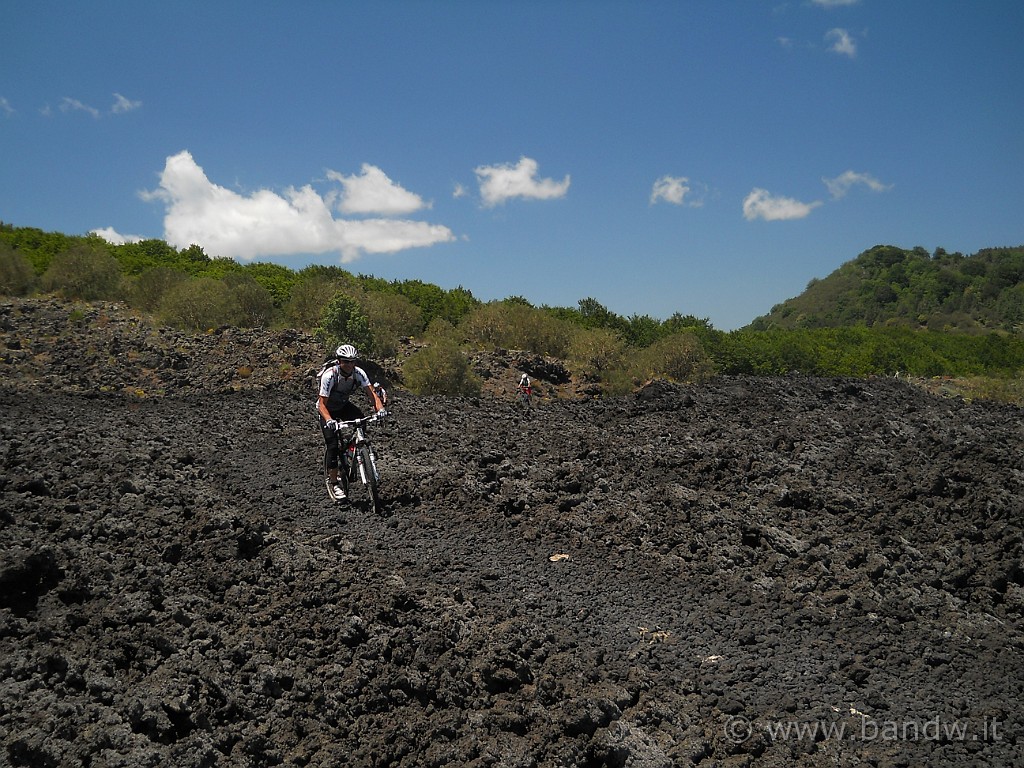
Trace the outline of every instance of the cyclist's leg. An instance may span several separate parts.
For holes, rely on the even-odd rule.
[[[325,442],[325,458],[324,463],[328,479],[332,484],[337,482],[338,478],[338,466],[340,450],[337,431],[326,427],[327,422],[320,413],[318,415],[318,420],[322,435]]]

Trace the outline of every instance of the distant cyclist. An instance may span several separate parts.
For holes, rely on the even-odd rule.
[[[324,363],[318,375],[318,396],[316,405],[318,418],[327,449],[326,464],[328,471],[327,490],[336,501],[344,501],[346,494],[338,478],[340,453],[338,422],[362,418],[364,414],[349,398],[356,389],[364,389],[376,412],[384,411],[384,404],[364,370],[355,364],[358,356],[355,346],[343,343],[335,352],[335,358]]]
[[[518,395],[521,402],[525,408],[529,408],[531,404],[532,388],[531,381],[528,375],[524,372],[521,377],[517,386]]]

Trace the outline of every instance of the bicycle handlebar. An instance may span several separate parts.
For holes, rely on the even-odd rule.
[[[336,425],[338,429],[345,428],[349,428],[362,427],[383,419],[389,415],[385,408],[380,411],[376,412],[370,416],[365,417],[349,421],[336,421]]]

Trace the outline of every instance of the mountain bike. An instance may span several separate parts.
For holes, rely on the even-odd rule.
[[[383,509],[379,494],[380,477],[376,464],[376,456],[367,432],[368,426],[386,418],[388,412],[380,411],[370,416],[348,421],[339,421],[336,426],[340,430],[351,430],[351,434],[340,445],[340,463],[338,478],[348,497],[351,485],[359,480],[365,487],[372,512],[378,513]],[[324,469],[325,481],[330,489],[329,469],[327,463],[327,452],[325,448],[324,459]]]
[[[517,398],[519,407],[524,417],[529,418],[532,412],[532,386],[517,385]]]

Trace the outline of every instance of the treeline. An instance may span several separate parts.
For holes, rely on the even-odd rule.
[[[938,249],[931,255],[921,247],[908,250],[880,244],[841,266],[826,278],[811,281],[803,293],[772,308],[769,314],[756,319],[750,326],[754,330],[864,326],[892,326],[980,334],[996,331],[1019,333],[1024,331],[1024,247],[983,249],[971,257]]]
[[[388,281],[330,266],[313,265],[297,271],[269,263],[242,264],[231,259],[210,257],[197,245],[179,250],[158,239],[114,246],[98,236],[73,236],[0,224],[0,293],[23,295],[38,291],[76,300],[118,300],[153,316],[158,322],[197,332],[222,326],[303,328],[319,335],[327,351],[342,340],[354,343],[366,356],[385,357],[395,354],[402,337],[419,337],[430,344],[410,366],[413,379],[430,376],[434,391],[437,377],[456,382],[460,391],[472,391],[477,384],[465,369],[466,350],[485,348],[520,349],[567,360],[578,374],[611,390],[624,390],[637,380],[662,376],[682,380],[708,375],[713,368],[691,329],[697,327],[712,329],[708,321],[676,315],[664,322],[643,314],[623,318],[589,297],[573,308],[534,307],[522,296],[484,304],[463,287],[448,290],[417,280]]]
[[[208,256],[198,245],[179,250],[159,239],[115,245],[97,236],[72,236],[0,224],[0,292],[21,295],[39,291],[79,300],[118,300],[155,317],[159,322],[196,332],[221,326],[260,327],[291,327],[316,330],[325,308],[336,294],[342,293],[356,299],[372,327],[376,341],[371,353],[392,354],[398,336],[419,334],[435,317],[456,323],[480,302],[462,287],[450,290],[416,280],[388,282],[332,266],[315,265],[297,271],[271,263],[240,263],[232,259]]]
[[[739,331],[719,332],[705,319],[678,313],[664,321],[645,315],[619,316],[591,297],[580,300],[576,307],[536,307],[521,295],[484,303],[463,287],[450,290],[416,280],[388,281],[330,266],[312,266],[296,271],[270,263],[241,264],[233,260],[208,256],[197,246],[179,250],[158,239],[115,246],[96,236],[71,236],[0,224],[0,293],[19,295],[42,292],[78,300],[120,300],[166,324],[197,332],[228,325],[247,327],[297,327],[317,333],[327,351],[343,340],[356,344],[366,355],[380,358],[394,355],[404,337],[414,337],[426,344],[403,364],[406,384],[415,391],[473,393],[481,386],[469,370],[468,353],[480,349],[517,349],[558,358],[580,379],[598,384],[608,393],[624,392],[652,378],[694,382],[716,373],[759,375],[874,375],[1019,377],[1024,367],[1024,337],[1010,333],[965,334],[914,329],[907,324],[851,323],[849,327],[782,327],[766,321]],[[900,262],[888,248],[871,250],[872,264]],[[992,279],[1010,279],[1007,270],[992,268]]]

